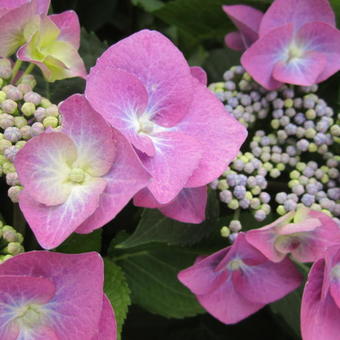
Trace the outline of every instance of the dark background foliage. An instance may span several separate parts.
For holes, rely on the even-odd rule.
[[[57,250],[65,252],[81,252],[96,250],[106,257],[105,264],[106,277],[105,290],[115,308],[119,327],[123,326],[122,339],[133,340],[137,339],[216,340],[223,339],[282,340],[299,339],[299,304],[301,292],[295,292],[281,301],[267,307],[237,325],[225,326],[203,311],[194,298],[176,279],[177,271],[190,265],[198,254],[208,253],[226,246],[226,242],[219,235],[219,228],[232,218],[222,210],[219,214],[219,205],[215,196],[211,195],[207,212],[208,220],[201,225],[188,225],[170,220],[153,210],[143,211],[130,205],[104,228],[89,235],[73,235]],[[143,28],[156,29],[167,35],[183,52],[191,65],[202,65],[208,73],[209,82],[222,80],[223,72],[231,66],[239,64],[239,53],[227,49],[223,43],[224,34],[235,29],[221,9],[221,5],[244,3],[264,10],[271,4],[270,0],[69,0],[52,0],[53,12],[58,13],[71,8],[78,13],[83,30],[80,52],[88,68],[94,65],[97,57],[110,45]],[[72,79],[40,86],[38,90],[57,103],[73,93],[83,91],[84,81],[77,79]],[[17,207],[12,205],[6,197],[6,184],[0,180],[0,211],[6,221],[21,229],[24,223]],[[339,105],[339,76],[335,75],[320,88],[333,107]],[[40,249],[29,229],[25,236],[25,249]],[[255,220],[244,212],[242,224],[246,226],[256,226]],[[340,18],[340,0],[332,0],[333,7]]]

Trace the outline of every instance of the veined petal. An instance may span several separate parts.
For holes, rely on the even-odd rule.
[[[9,11],[0,17],[0,57],[6,57],[12,55],[21,45],[25,43],[24,34],[24,28],[27,23],[32,19],[36,13],[36,1],[31,1],[26,3],[21,6]]]
[[[75,49],[79,49],[80,41],[80,25],[78,17],[76,13],[72,10],[68,10],[63,12],[59,14],[50,15],[49,17],[55,24],[59,28],[60,32],[59,39],[67,42],[71,44]]]
[[[88,233],[103,226],[115,217],[125,206],[136,193],[147,185],[150,179],[150,176],[142,165],[133,149],[123,136],[116,131],[114,131],[114,139],[116,147],[116,155],[112,166],[109,172],[103,177],[107,184],[105,189],[100,198],[99,205],[96,211],[90,216],[77,228],[76,232],[81,233]]]
[[[156,31],[142,30],[120,41],[112,46],[107,50],[103,54],[97,61],[96,65],[90,72],[98,72],[102,75],[108,71],[108,77],[118,78],[114,75],[118,71],[125,71],[132,74],[139,79],[146,89],[148,96],[148,100],[147,111],[153,114],[154,121],[163,126],[173,126],[184,117],[190,105],[192,97],[192,78],[189,67],[183,55],[171,41],[163,35]],[[88,85],[91,85],[91,75],[88,81]],[[124,96],[132,101],[132,96]],[[102,88],[106,86],[105,81],[101,86]],[[92,99],[90,101],[92,105]]]
[[[189,178],[197,167],[201,158],[202,150],[201,146],[197,139],[183,133],[174,131],[175,132],[162,132],[154,135],[153,139],[156,149],[156,154],[152,158],[140,153],[140,157],[143,164],[152,176],[151,183],[147,186],[159,203],[164,204],[168,203],[174,199],[187,182]]]
[[[335,16],[328,0],[275,0],[266,12],[262,19],[259,32],[261,37],[273,30],[289,23],[293,24],[295,31],[306,23],[315,22],[322,22],[335,27]]]
[[[279,61],[274,67],[273,72],[273,77],[278,81],[285,83],[294,84],[302,86],[310,86],[316,83],[318,78],[325,68],[326,64],[326,59],[322,53],[314,52],[305,52],[303,56],[287,62],[283,61]]]
[[[201,143],[202,156],[198,166],[184,187],[198,187],[207,184],[220,176],[227,166],[237,155],[247,135],[246,129],[230,114],[226,111],[220,101],[203,85],[194,79],[194,97],[189,112],[177,127],[177,131],[182,132],[194,138]]]
[[[282,83],[273,78],[273,71],[276,64],[284,58],[284,53],[293,38],[293,26],[290,24],[274,29],[263,37],[255,42],[250,48],[245,51],[241,58],[241,62],[244,67],[255,80],[269,90],[273,90],[279,88],[282,84]]]
[[[43,204],[52,206],[65,202],[71,193],[72,187],[68,179],[70,167],[77,157],[77,153],[76,148],[72,140],[64,134],[59,132],[52,132],[48,133],[44,133],[30,140],[17,154],[14,162],[20,181],[30,194],[33,199]]]
[[[321,82],[325,80],[335,73],[340,70],[340,31],[334,27],[326,23],[320,22],[315,22],[311,23],[308,23],[301,27],[301,28],[296,35],[296,39],[305,43],[310,51],[321,53],[324,57],[326,59],[325,66],[321,73],[318,77],[316,81],[317,83]]]
[[[47,307],[50,311],[49,316],[49,324],[56,335],[56,338],[48,337],[44,339],[54,339],[73,340],[77,339],[86,340],[92,340],[92,338],[97,332],[102,309],[103,297],[103,262],[99,254],[94,252],[79,254],[65,254],[53,252],[41,251],[33,251],[18,255],[1,264],[0,267],[0,275],[28,275],[32,277],[47,278],[52,281],[56,288],[56,291],[52,299],[48,302]]]
[[[72,139],[76,146],[77,152],[77,159],[73,166],[80,167],[92,176],[104,176],[111,168],[115,159],[116,147],[113,137],[114,137],[113,130],[97,112],[93,110],[83,95],[75,94],[62,102],[59,108],[62,118],[62,127],[61,131],[66,134]]]
[[[235,25],[239,29],[243,43],[243,50],[247,48],[254,42],[258,39],[258,32],[261,21],[263,16],[262,12],[256,9],[249,6],[243,5],[231,5],[229,6],[222,6],[224,11]]]
[[[98,69],[96,67],[91,69],[88,79],[85,92],[86,97],[94,108],[115,128],[119,130],[136,148],[150,156],[154,155],[155,151],[153,143],[149,136],[139,132],[140,127],[139,118],[145,113],[148,99],[148,95],[144,86],[138,78],[128,72],[121,70],[117,70],[113,73],[111,69],[107,67],[104,71],[102,68]]]
[[[105,294],[103,296],[103,306],[101,316],[98,327],[98,334],[94,336],[91,340],[116,340],[117,336],[117,328],[114,311],[109,300]]]
[[[62,204],[55,206],[47,206],[34,200],[26,188],[20,193],[19,202],[20,207],[27,221],[35,235],[39,243],[43,248],[48,249],[55,248],[60,244],[90,216],[95,212],[99,205],[100,197],[106,186],[106,181],[101,178],[91,178],[82,184],[73,186],[70,194],[67,200]]]

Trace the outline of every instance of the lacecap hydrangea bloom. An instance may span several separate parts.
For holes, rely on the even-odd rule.
[[[336,28],[335,17],[328,0],[275,0],[262,18],[259,30],[259,39],[242,55],[241,62],[244,67],[255,80],[266,88],[272,90],[280,87],[284,83],[308,86],[324,81],[340,69],[340,31]]]
[[[150,176],[142,166],[135,152],[123,136],[107,124],[101,116],[94,111],[82,95],[73,95],[62,103],[59,108],[62,120],[61,129],[48,131],[29,140],[17,154],[14,162],[20,182],[24,187],[19,196],[19,205],[25,217],[41,246],[47,249],[54,248],[61,243],[73,232],[87,233],[102,226],[111,220],[128,202],[138,191],[147,185]]]
[[[323,257],[313,264],[309,274],[302,298],[301,313],[301,332],[303,340],[330,340],[339,338],[340,326],[339,322],[340,318],[340,247],[339,245],[328,248]]]
[[[65,254],[43,251],[33,251],[15,256],[0,265],[0,339],[5,340],[37,339],[52,340],[116,340],[116,324],[113,310],[108,298],[103,294],[104,271],[103,262],[98,253]]]
[[[262,253],[247,242],[245,234],[241,231],[232,245],[217,252],[207,257],[199,257],[193,266],[181,271],[178,275],[178,279],[191,290],[203,307],[212,315],[223,323],[230,324],[239,322],[268,304],[283,297],[300,285],[302,278],[292,262],[287,258],[279,263],[275,263],[266,258]]]
[[[155,31],[142,30],[112,46],[100,57],[88,76],[85,94],[90,103],[111,125],[122,133],[134,147],[143,165],[150,173],[152,177],[147,187],[148,193],[144,194],[162,206],[173,203],[181,190],[203,187],[216,178],[224,171],[226,164],[235,157],[246,136],[246,130],[231,115],[227,113],[222,105],[203,83],[206,78],[201,69],[191,69],[180,51],[163,35]],[[138,199],[138,205],[149,207],[149,200]],[[175,208],[171,217],[176,218]],[[182,220],[190,219],[182,215]]]

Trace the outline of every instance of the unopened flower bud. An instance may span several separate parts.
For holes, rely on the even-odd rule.
[[[21,186],[15,185],[17,186],[13,186],[8,189],[8,196],[11,200],[14,203],[18,203],[19,199],[19,195],[23,187]]]
[[[58,126],[59,122],[57,117],[51,116],[47,116],[43,121],[43,125],[46,129],[47,127],[56,128]]]

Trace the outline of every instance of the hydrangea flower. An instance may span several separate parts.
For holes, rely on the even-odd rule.
[[[116,340],[116,325],[114,313],[108,298],[103,294],[104,269],[102,260],[98,253],[93,252],[80,254],[65,254],[43,251],[33,251],[15,256],[0,265],[0,338],[4,340],[35,339],[44,339],[55,340],[59,339],[72,340]]]
[[[36,17],[36,29],[30,40],[18,50],[17,55],[18,59],[38,65],[47,80],[51,82],[62,79],[73,77],[86,77],[86,71],[84,63],[78,52],[80,41],[80,26],[77,15],[74,11],[67,11],[56,15]]]
[[[205,80],[202,72],[196,69],[192,72],[182,54],[166,37],[155,31],[143,30],[111,46],[98,60],[96,66],[91,69],[86,86],[85,95],[91,104],[110,124],[121,132],[135,148],[143,164],[152,176],[148,189],[158,203],[163,205],[171,202],[183,188],[195,188],[204,186],[222,173],[227,163],[235,157],[246,136],[246,130],[230,115],[225,111],[223,106],[207,88],[200,82]]]
[[[270,225],[261,228],[248,231],[246,235],[247,241],[259,250],[270,260],[276,262],[280,262],[287,254],[291,254],[292,258],[300,262],[313,262],[321,257],[329,246],[340,243],[340,230],[336,223],[332,218],[321,212],[315,211],[300,205],[296,212],[292,211],[281,217]]]
[[[87,233],[102,226],[113,218],[126,205],[133,195],[147,185],[150,177],[140,163],[133,149],[121,134],[110,127],[99,114],[94,111],[82,95],[73,95],[61,104],[59,108],[62,116],[62,127],[56,131],[46,132],[30,140],[17,154],[14,162],[20,182],[25,187],[19,196],[19,205],[25,217],[36,236],[41,246],[48,249],[56,247],[75,231],[83,233]]]
[[[340,326],[339,322],[340,318],[340,250],[339,245],[328,248],[323,257],[314,263],[309,273],[307,282],[304,289],[301,308],[301,332],[304,340],[327,340],[339,338]]]
[[[239,30],[240,31],[228,33],[225,37],[225,44],[230,48],[235,50],[244,51],[254,43],[258,38],[258,33],[263,14],[262,12],[256,9],[246,5],[227,5],[222,6],[223,10]]]
[[[259,38],[243,55],[241,59],[242,64],[255,80],[268,89],[275,89],[286,83],[307,86],[322,82],[335,73],[340,69],[340,31],[336,29],[335,24],[334,14],[327,0],[276,0],[264,15],[260,25]]]
[[[270,261],[260,252],[248,243],[243,232],[240,232],[237,237],[232,246],[223,249],[207,257],[197,259],[193,266],[181,271],[178,275],[178,279],[195,294],[199,302],[209,313],[222,322],[228,324],[236,323],[259,310],[265,305],[281,298],[298,287],[301,282],[301,276],[293,264],[289,259],[285,259],[280,263],[275,263]]]
[[[30,38],[35,26],[35,19],[40,15],[46,16],[50,4],[50,0],[2,0],[0,3],[0,57],[5,57],[11,55]]]

